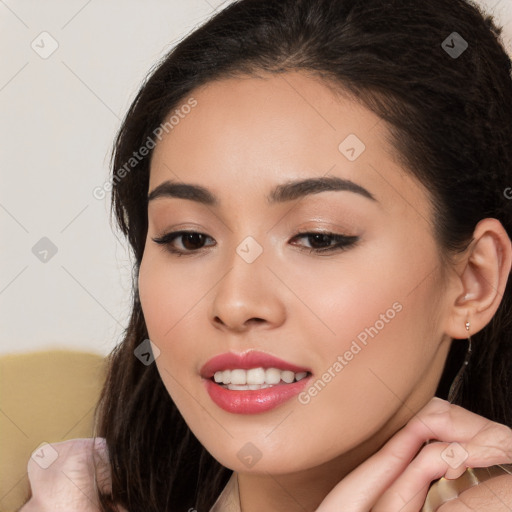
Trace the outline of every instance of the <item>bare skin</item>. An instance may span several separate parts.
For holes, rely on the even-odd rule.
[[[399,166],[386,139],[386,126],[379,118],[350,99],[336,95],[321,82],[298,72],[279,76],[223,80],[194,91],[197,106],[157,144],[152,158],[149,192],[167,180],[202,185],[219,198],[216,207],[177,197],[159,197],[148,203],[149,229],[139,277],[140,297],[151,340],[161,351],[156,363],[168,391],[198,439],[224,465],[238,472],[243,510],[315,510],[334,485],[377,450],[433,397],[452,338],[466,338],[465,321],[470,320],[473,334],[484,327],[496,312],[510,269],[510,242],[499,222],[488,219],[480,226],[478,242],[451,267],[443,266],[432,230],[432,216],[428,192]],[[373,325],[397,302],[402,307],[331,382],[305,405],[293,400],[262,414],[238,415],[221,410],[207,395],[198,371],[209,358],[227,351],[261,350],[301,366],[308,366],[317,378],[326,372],[361,332]],[[326,191],[269,206],[266,197],[274,187],[292,180],[334,176],[350,180],[367,190],[376,200],[351,191]],[[358,238],[356,243],[341,251],[319,254],[309,253],[311,238],[294,236],[323,230]],[[184,245],[181,236],[168,245],[187,254],[177,256],[152,239],[182,229],[206,235]],[[264,252],[250,265],[237,254],[236,247],[250,235]],[[365,150],[351,162],[338,146],[351,133],[365,144]],[[236,455],[250,441],[263,455],[251,470]]]
[[[401,168],[386,138],[386,126],[373,113],[300,72],[278,76],[222,80],[192,92],[198,104],[157,144],[152,159],[148,194],[167,180],[203,186],[217,197],[219,205],[206,205],[190,199],[160,196],[149,202],[147,240],[139,276],[140,298],[150,338],[161,352],[155,361],[166,387],[192,431],[219,462],[238,473],[242,512],[269,511],[419,512],[431,481],[442,476],[455,479],[468,467],[488,466],[512,461],[512,433],[509,428],[433,397],[449,347],[484,328],[496,313],[510,273],[512,257],[511,241],[496,219],[484,219],[476,226],[471,246],[448,265],[442,261],[434,236],[428,191]],[[199,370],[212,356],[229,351],[242,353],[253,348],[311,369],[314,380],[332,375],[325,387],[260,414],[233,414],[218,407],[207,394]],[[73,501],[85,512],[96,511],[95,504],[82,498],[93,494],[88,460],[62,457],[44,473],[33,466],[30,482],[38,495],[22,510],[57,510]],[[469,506],[491,512],[509,510],[512,503],[512,477],[500,477],[467,491],[438,511],[467,511]],[[348,190],[324,191],[269,205],[266,197],[275,187],[293,180],[326,177],[349,179],[374,197]],[[336,239],[311,238],[303,234],[324,231],[358,238],[338,251],[315,253],[307,249],[336,245]],[[469,455],[463,464],[451,468],[441,453],[456,441]],[[250,264],[235,250],[250,235],[264,251]],[[355,134],[366,148],[352,161],[339,146],[349,134]],[[262,457],[250,469],[237,454],[249,442],[258,449]],[[191,238],[178,237],[166,246],[153,241],[166,233],[183,230],[205,234]],[[50,496],[43,491],[60,478],[60,493]],[[71,472],[81,481],[80,489],[61,474]],[[340,355],[345,362],[339,371],[332,370]],[[71,440],[62,453],[75,448]],[[359,340],[359,351],[354,350],[353,340]]]

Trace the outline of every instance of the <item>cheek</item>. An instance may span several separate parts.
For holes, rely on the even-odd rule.
[[[164,344],[171,343],[176,336],[177,331],[197,314],[199,304],[208,286],[208,282],[212,280],[211,276],[203,276],[200,280],[194,271],[189,270],[183,271],[175,264],[171,264],[165,254],[159,254],[158,250],[151,249],[145,252],[140,268],[138,284],[141,304],[150,337],[158,344]],[[198,286],[202,281],[203,285]]]
[[[406,397],[419,383],[424,372],[429,371],[438,346],[439,308],[437,298],[440,292],[436,280],[436,259],[432,247],[425,247],[421,257],[417,249],[395,241],[387,247],[382,246],[367,259],[362,252],[357,258],[345,257],[337,270],[327,265],[301,278],[288,276],[297,286],[296,291],[313,314],[302,314],[301,331],[308,334],[310,345],[309,349],[316,361],[318,385],[302,398],[304,402],[318,402],[318,418],[325,417],[325,411],[330,410],[331,419],[339,419],[349,411],[359,411],[370,420],[389,415],[390,403],[398,403],[397,397]],[[327,403],[340,405],[329,409]]]
[[[197,267],[196,271],[189,269],[185,270],[175,263],[170,263],[166,254],[157,249],[149,248],[144,254],[140,267],[138,283],[142,310],[150,339],[160,350],[160,355],[156,360],[156,364],[165,386],[178,408],[182,413],[192,408],[194,402],[189,399],[196,391],[192,385],[199,378],[194,371],[196,361],[193,356],[201,353],[205,337],[201,332],[201,325],[204,325],[205,309],[205,294],[214,284],[215,280],[211,273]]]
[[[398,332],[413,326],[418,330],[419,311],[424,312],[425,304],[429,304],[428,295],[433,292],[418,285],[427,273],[428,263],[418,259],[414,260],[402,250],[397,251],[398,243],[379,246],[379,250],[348,253],[337,260],[315,262],[315,266],[308,272],[298,265],[291,265],[281,271],[283,281],[291,284],[296,297],[291,303],[296,305],[290,309],[294,322],[301,324],[300,332],[305,332],[312,352],[321,352],[325,354],[342,353],[350,348],[352,341],[357,339],[363,346],[372,339],[386,340],[386,333],[396,335],[395,344],[400,342],[403,337],[396,336]],[[416,318],[407,326],[412,316]]]

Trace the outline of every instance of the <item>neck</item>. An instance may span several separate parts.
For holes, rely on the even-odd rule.
[[[270,512],[280,512],[284,509],[288,512],[314,512],[329,493],[340,481],[354,469],[382,447],[388,439],[408,421],[410,414],[410,410],[401,409],[383,426],[375,436],[347,452],[318,466],[301,471],[286,474],[254,473],[237,473],[240,500],[241,512],[258,512],[262,510]]]
[[[289,512],[312,512],[317,509],[321,502],[325,497],[339,481],[339,477],[330,472],[330,478],[326,478],[325,468],[321,466],[304,472],[282,475],[270,475],[238,474],[241,512],[254,512],[262,510],[273,512],[285,510]]]

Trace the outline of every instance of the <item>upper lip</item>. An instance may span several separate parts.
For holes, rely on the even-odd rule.
[[[282,370],[289,370],[295,373],[304,372],[312,372],[307,368],[300,367],[271,355],[260,351],[249,351],[244,353],[237,353],[229,352],[217,355],[206,362],[202,367],[200,371],[201,376],[205,378],[211,378],[217,371],[231,369],[248,369],[261,367],[268,368],[276,368]]]

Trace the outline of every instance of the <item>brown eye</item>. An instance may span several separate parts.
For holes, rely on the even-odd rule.
[[[294,236],[293,240],[302,238],[306,238],[310,245],[310,247],[303,247],[303,249],[311,253],[318,253],[344,250],[353,245],[360,239],[356,236],[349,236],[332,233],[322,232],[312,232],[310,233],[300,233]]]
[[[179,255],[192,254],[204,248],[204,245],[207,239],[213,240],[210,237],[202,233],[191,231],[179,231],[168,233],[158,238],[151,239],[156,243],[164,246],[168,251]],[[181,241],[177,248],[175,245],[176,241]]]
[[[332,238],[330,235],[322,234],[312,234],[308,235],[308,240],[311,246],[316,249],[321,248],[329,247],[330,246],[332,242]]]
[[[201,248],[205,238],[204,234],[192,232],[191,233],[181,234],[182,245],[188,250],[195,250]]]

